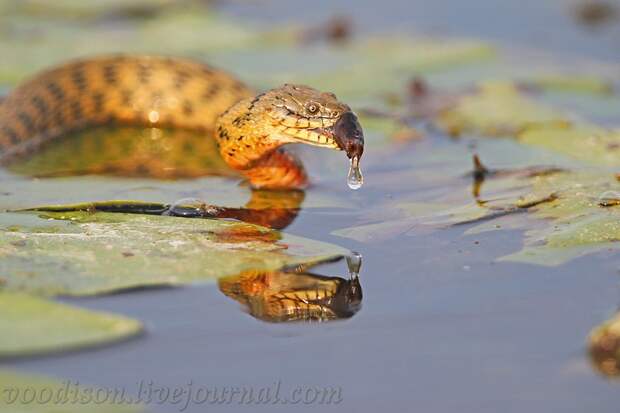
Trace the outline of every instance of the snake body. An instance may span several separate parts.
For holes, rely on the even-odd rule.
[[[299,189],[307,185],[307,177],[301,162],[279,146],[289,143],[302,143],[346,151],[349,157],[360,157],[363,150],[363,136],[358,122],[348,106],[338,101],[334,94],[320,92],[307,86],[289,85],[258,94],[228,73],[199,62],[186,59],[152,56],[120,56],[99,57],[74,61],[39,74],[14,89],[0,104],[0,161],[5,164],[32,152],[45,143],[72,132],[93,126],[114,123],[211,131],[217,142],[221,156],[227,164],[244,175],[254,188]]]

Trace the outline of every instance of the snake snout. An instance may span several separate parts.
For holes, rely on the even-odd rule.
[[[334,139],[340,148],[346,152],[348,158],[360,158],[363,152],[364,146],[364,139],[363,132],[356,115],[352,112],[345,112],[335,124],[333,130]]]

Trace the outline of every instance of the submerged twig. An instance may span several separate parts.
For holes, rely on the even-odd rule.
[[[464,221],[462,221],[452,225],[453,226],[457,226],[483,222],[509,215],[526,212],[531,208],[538,206],[545,203],[553,202],[559,198],[557,194],[553,193],[543,198],[538,199],[519,205],[513,205],[506,207],[489,207],[490,213],[481,217]]]
[[[469,175],[473,177],[472,193],[473,197],[481,206],[485,204],[485,201],[480,200],[480,194],[482,186],[486,179],[491,178],[516,177],[531,178],[551,175],[557,173],[565,172],[566,170],[558,167],[550,166],[536,166],[512,169],[491,169],[484,166],[478,154],[474,154],[472,158],[473,164],[473,170]]]

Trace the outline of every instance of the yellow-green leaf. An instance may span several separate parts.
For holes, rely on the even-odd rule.
[[[93,347],[126,339],[138,334],[143,330],[140,322],[119,316],[95,312],[81,309],[20,293],[14,293],[3,291],[0,294],[0,311],[2,315],[0,319],[0,358],[35,355]]]

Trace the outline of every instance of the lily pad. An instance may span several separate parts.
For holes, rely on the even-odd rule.
[[[437,120],[439,126],[452,135],[461,135],[465,133],[489,136],[514,136],[530,127],[548,124],[565,124],[569,122],[565,115],[552,108],[536,102],[520,93],[515,85],[510,82],[488,82],[482,84],[476,93],[463,96],[456,105],[440,114]]]
[[[478,149],[487,156],[495,156],[503,167],[497,170],[489,169],[480,185],[478,198],[475,194],[475,178],[471,175],[446,175],[445,171],[465,170],[466,164],[436,151],[432,162],[415,158],[415,164],[422,170],[406,178],[433,188],[432,200],[402,199],[374,206],[362,214],[359,225],[337,230],[333,234],[364,242],[379,242],[405,235],[412,235],[468,223],[464,230],[465,235],[506,228],[504,222],[512,229],[524,231],[523,250],[496,259],[503,261],[517,261],[549,266],[558,265],[587,254],[620,250],[620,199],[620,183],[610,165],[614,165],[614,150],[604,150],[614,141],[602,133],[599,137],[564,129],[566,135],[560,132],[545,134],[543,130],[556,131],[540,127],[524,134],[540,131],[540,140],[531,138],[531,146],[521,146],[523,153],[515,150],[522,140],[478,141]],[[523,166],[523,159],[540,159],[550,164]],[[444,167],[438,170],[434,165],[442,159]],[[503,218],[513,216],[509,221]],[[597,166],[596,159],[602,160]],[[544,145],[545,151],[538,149]]]
[[[553,192],[558,195],[555,201],[537,206],[533,212],[534,216],[545,220],[550,225],[526,231],[523,250],[499,259],[503,260],[533,263],[550,266],[561,264],[574,258],[598,251],[610,251],[620,249],[620,207],[601,205],[601,198],[607,191],[620,190],[620,184],[612,174],[586,173],[564,173],[539,179],[534,182],[533,191],[545,193]]]
[[[111,389],[99,389],[89,386],[77,387],[74,382],[67,380],[63,381],[39,376],[28,375],[7,370],[0,370],[0,388],[2,392],[0,399],[0,410],[13,413],[135,413],[145,411],[140,405],[125,403],[120,399],[122,392],[117,393]]]
[[[536,77],[529,82],[536,87],[541,88],[547,91],[554,91],[570,93],[601,95],[607,96],[613,93],[613,85],[610,81],[597,77],[579,75],[575,76],[571,76],[556,74],[550,74]]]
[[[578,125],[574,127],[562,127],[557,125],[537,128],[530,128],[519,135],[520,142],[560,153],[595,166],[611,166],[620,167],[620,131],[612,131],[592,125]]]
[[[28,214],[24,213],[0,214],[0,269],[6,289],[26,291],[48,295],[91,295],[148,286],[175,285],[216,280],[220,277],[235,275],[248,270],[275,271],[287,266],[303,264],[308,265],[339,259],[349,252],[338,246],[281,233],[264,227],[231,221],[107,213],[78,212]]]
[[[0,296],[0,308],[2,308],[2,317],[0,321],[0,358],[35,355],[87,348],[124,340],[142,333],[142,326],[140,322],[119,316],[80,309],[24,294],[1,291]]]

